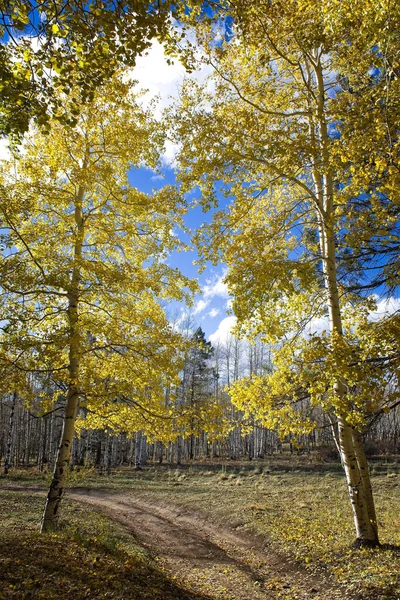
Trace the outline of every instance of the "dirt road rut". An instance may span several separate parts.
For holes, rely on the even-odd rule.
[[[343,588],[337,588],[322,578],[313,576],[307,571],[271,552],[265,545],[265,540],[260,536],[239,533],[229,528],[207,522],[205,515],[184,509],[146,501],[127,493],[117,493],[107,490],[74,488],[68,495],[75,500],[83,501],[97,508],[128,529],[157,559],[170,576],[180,580],[196,591],[209,594],[213,600],[267,600],[279,598],[285,600],[332,600],[350,598]]]

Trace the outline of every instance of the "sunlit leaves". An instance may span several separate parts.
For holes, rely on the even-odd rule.
[[[146,411],[162,418],[168,411],[165,400],[165,388],[175,383],[180,366],[180,336],[172,331],[161,304],[164,300],[172,298],[184,300],[196,286],[166,263],[169,253],[181,247],[173,228],[180,224],[185,207],[177,190],[170,186],[146,195],[128,182],[128,170],[143,164],[155,169],[162,148],[163,134],[148,112],[141,110],[128,85],[117,78],[98,91],[88,110],[83,110],[75,127],[69,130],[53,120],[51,137],[36,132],[26,140],[22,157],[3,166],[1,213],[4,242],[9,250],[2,257],[2,287],[5,330],[1,341],[4,351],[14,358],[17,369],[36,373],[38,378],[48,377],[61,392],[73,385],[78,387],[82,410],[87,412],[89,422],[92,414],[117,429],[134,429],[135,418],[140,428],[151,431],[157,418],[146,419]],[[73,111],[75,101],[63,96],[64,108]],[[77,373],[72,376],[71,361],[79,365]],[[71,315],[76,306],[77,324]]]
[[[119,3],[113,0],[89,1],[83,5],[75,0],[65,3],[59,1],[35,3],[28,0],[12,0],[4,4],[0,18],[0,33],[2,40],[0,47],[0,134],[15,136],[19,139],[22,133],[26,131],[32,118],[44,128],[48,130],[50,118],[56,114],[59,120],[70,126],[76,124],[76,115],[65,109],[57,93],[61,90],[68,94],[75,90],[74,108],[77,115],[83,105],[91,101],[97,88],[110,78],[121,65],[134,66],[136,57],[144,52],[155,38],[176,50],[176,38],[180,40],[180,32],[175,35],[171,32],[172,15],[178,13],[181,3],[165,1],[158,3],[140,0],[127,0]]]
[[[232,308],[237,318],[237,332],[251,337],[258,336],[277,345],[274,355],[275,372],[263,378],[236,383],[231,395],[236,405],[272,428],[279,422],[282,431],[306,431],[313,419],[309,410],[316,406],[337,415],[345,415],[349,424],[361,429],[369,416],[390,401],[399,361],[394,337],[386,337],[384,326],[368,322],[367,314],[372,305],[366,294],[358,297],[352,293],[384,283],[389,287],[398,284],[398,143],[397,74],[393,58],[398,55],[398,10],[387,5],[331,2],[314,3],[307,0],[295,0],[285,3],[231,1],[225,5],[225,14],[234,18],[234,33],[215,42],[206,18],[198,35],[214,73],[203,87],[188,81],[184,87],[179,108],[170,117],[183,148],[179,158],[181,179],[186,190],[196,187],[205,211],[214,206],[219,193],[223,199],[210,224],[202,227],[194,237],[205,260],[222,260],[229,266],[225,280],[233,299]]]

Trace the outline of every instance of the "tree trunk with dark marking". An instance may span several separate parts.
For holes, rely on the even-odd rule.
[[[46,501],[41,528],[42,532],[55,530],[57,523],[59,506],[64,492],[66,476],[71,457],[72,444],[75,431],[75,423],[79,398],[80,341],[79,320],[79,306],[81,275],[82,251],[84,236],[84,225],[82,209],[82,202],[85,190],[80,186],[75,203],[75,218],[76,234],[74,248],[74,263],[68,295],[68,304],[67,315],[69,330],[69,355],[68,368],[69,382],[61,440],[56,459],[52,479]]]
[[[9,429],[7,443],[4,462],[4,475],[8,474],[11,456],[12,451],[14,428],[14,420],[17,395],[15,391],[12,396],[11,413],[10,411]]]

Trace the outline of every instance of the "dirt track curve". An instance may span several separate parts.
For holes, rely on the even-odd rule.
[[[344,589],[333,586],[328,580],[313,576],[307,571],[273,553],[267,548],[263,537],[235,531],[226,527],[209,523],[202,514],[180,508],[141,500],[128,493],[117,493],[107,490],[84,488],[75,488],[67,493],[70,498],[90,504],[126,528],[156,557],[166,571],[198,592],[211,593],[214,600],[267,600],[271,599],[316,600],[342,600],[352,598]]]

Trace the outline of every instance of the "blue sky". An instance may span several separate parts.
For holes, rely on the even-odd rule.
[[[229,314],[230,299],[226,287],[223,283],[225,268],[222,264],[215,266],[210,265],[199,275],[197,267],[192,264],[197,257],[195,250],[191,252],[174,253],[169,259],[169,264],[180,269],[186,276],[198,279],[203,294],[196,296],[194,306],[190,308],[176,304],[171,305],[168,310],[173,320],[181,319],[181,323],[188,315],[192,316],[193,327],[202,326],[207,338],[215,345],[218,341],[225,342],[235,321],[234,315]],[[183,66],[177,61],[172,65],[167,64],[162,46],[155,41],[146,56],[139,57],[136,68],[132,71],[131,78],[138,81],[137,90],[148,90],[141,100],[146,105],[155,98],[159,97],[158,108],[152,113],[159,118],[163,110],[178,98],[180,86],[186,76],[203,82],[211,70],[206,66],[188,76]],[[146,192],[150,192],[154,188],[159,188],[166,184],[175,184],[174,159],[177,149],[172,143],[168,143],[163,158],[163,179],[151,170],[142,168],[131,172],[130,180],[133,185]],[[394,312],[400,308],[400,299],[391,297],[386,300],[377,298],[377,310],[371,315],[371,319],[380,318],[384,312]],[[200,226],[203,221],[210,220],[211,215],[202,213],[201,208],[189,210],[186,219],[187,226],[193,230]],[[310,323],[310,330],[319,331],[327,328],[327,322],[323,319],[318,319]],[[0,140],[0,158],[7,158],[6,140]]]
[[[194,326],[201,326],[212,343],[222,342],[226,340],[235,321],[235,317],[229,314],[229,295],[223,281],[225,269],[224,265],[208,266],[200,276],[193,262],[197,257],[195,250],[192,252],[176,253],[170,257],[170,264],[180,269],[186,276],[197,278],[203,293],[195,297],[195,303],[192,309],[181,306],[171,306],[171,314],[178,312],[181,318],[191,312]],[[168,65],[165,58],[163,48],[158,42],[154,42],[147,55],[139,57],[136,68],[132,71],[132,79],[138,80],[138,90],[148,90],[143,99],[145,105],[157,96],[160,100],[154,116],[161,116],[162,110],[175,101],[178,97],[180,87],[185,77],[194,78],[202,83],[210,72],[210,67],[205,65],[197,72],[187,75],[183,66],[177,61],[172,65]],[[131,183],[148,192],[165,184],[175,184],[174,169],[174,157],[178,149],[168,142],[163,159],[163,171],[165,178],[161,179],[151,171],[143,169],[136,171]],[[372,312],[370,318],[373,320],[378,319],[386,312],[392,313],[400,308],[400,298],[390,297],[386,299],[376,297],[377,310]],[[211,218],[211,214],[204,214],[200,208],[188,212],[185,223],[192,229],[199,227],[202,222]],[[310,331],[318,332],[327,329],[327,319],[313,319],[309,325]]]
[[[174,253],[169,259],[169,264],[180,269],[186,276],[198,279],[202,291],[202,295],[196,295],[194,307],[190,308],[175,304],[171,305],[169,310],[171,315],[182,320],[190,314],[192,318],[194,326],[200,325],[209,339],[214,343],[225,340],[235,319],[227,313],[229,306],[229,297],[226,286],[222,282],[225,270],[222,264],[215,266],[209,265],[203,273],[199,275],[197,267],[192,264],[197,257],[195,249],[191,252]],[[139,58],[137,66],[132,73],[132,78],[138,80],[138,89],[148,90],[143,100],[145,106],[152,98],[159,97],[156,117],[161,115],[162,110],[177,98],[180,86],[187,75],[183,66],[178,62],[172,65],[167,64],[162,47],[159,43],[155,42],[147,55]],[[163,160],[163,179],[150,170],[142,168],[131,173],[131,183],[147,193],[166,184],[175,184],[174,165],[174,159],[177,148],[168,142]],[[203,221],[210,220],[211,216],[203,213],[200,208],[190,209],[185,219],[186,225],[193,230],[200,226]],[[209,67],[204,67],[199,71],[194,73],[189,76],[203,82],[209,72]],[[187,236],[183,236],[184,241],[189,241]]]
[[[200,275],[197,266],[192,264],[197,258],[197,251],[190,242],[190,236],[181,231],[177,232],[181,240],[193,247],[191,251],[183,252],[175,252],[168,258],[168,264],[174,267],[178,267],[184,275],[198,280],[202,290],[201,294],[196,295],[194,306],[190,307],[173,302],[168,309],[172,319],[177,319],[182,322],[190,315],[193,322],[193,327],[201,326],[208,338],[215,342],[219,339],[223,342],[229,333],[229,329],[235,319],[227,313],[229,306],[229,297],[227,288],[223,281],[225,269],[223,264],[215,266],[208,264],[207,268]],[[142,168],[131,172],[130,180],[133,185],[148,193],[165,185],[175,183],[174,169],[166,163],[163,167],[164,178],[162,179],[152,171]],[[185,219],[185,224],[192,230],[198,228],[202,222],[210,220],[212,214],[206,214],[199,208],[189,209]]]

